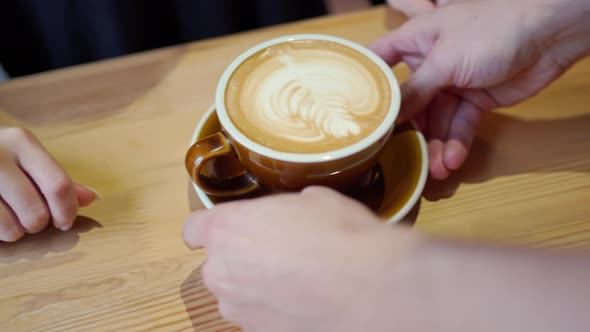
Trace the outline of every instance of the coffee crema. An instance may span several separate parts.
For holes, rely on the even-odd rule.
[[[389,81],[378,65],[366,55],[354,49],[335,42],[319,40],[297,40],[274,45],[260,51],[246,60],[235,70],[228,83],[225,96],[226,108],[233,123],[242,133],[255,142],[277,151],[295,153],[323,153],[347,147],[367,137],[380,125],[391,107],[391,89]]]

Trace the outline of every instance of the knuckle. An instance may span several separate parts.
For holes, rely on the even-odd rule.
[[[36,233],[42,231],[48,224],[51,217],[47,209],[44,208],[40,209],[35,210],[37,211],[32,211],[28,220],[22,220],[23,225],[28,231],[32,233]]]
[[[58,176],[52,180],[49,186],[49,194],[54,196],[58,198],[65,198],[71,193],[73,188],[73,184],[70,178],[67,175],[63,174]]]
[[[447,62],[446,58],[438,56],[429,57],[424,64],[428,66],[429,71],[428,72],[432,75],[436,75],[445,79],[443,80],[448,80],[451,73],[449,64]]]
[[[25,128],[19,127],[10,127],[4,129],[5,134],[12,140],[19,143],[26,142],[34,142],[35,138],[31,131]]]
[[[210,252],[216,248],[220,242],[219,235],[220,231],[219,228],[220,226],[218,222],[214,225],[211,221],[206,221],[201,224],[198,230],[199,232],[198,236],[202,245],[208,248]]]
[[[252,214],[250,206],[241,202],[230,203],[231,205],[227,205],[226,208],[215,211],[207,216],[206,223],[208,225],[207,234],[207,238],[210,246],[214,247],[218,244],[223,244],[228,233],[232,231],[236,225],[235,220],[236,216],[241,216],[242,218],[246,218]]]

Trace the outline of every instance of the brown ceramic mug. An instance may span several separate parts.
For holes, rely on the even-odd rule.
[[[320,185],[340,189],[353,185],[376,165],[383,147],[393,130],[395,121],[399,111],[401,96],[399,85],[389,66],[373,53],[361,45],[339,38],[321,35],[296,35],[274,39],[256,46],[242,54],[227,68],[218,85],[216,96],[216,112],[222,127],[221,131],[200,140],[191,146],[187,153],[185,162],[187,170],[194,182],[207,194],[220,197],[244,195],[262,188],[284,191],[298,190],[311,185]],[[293,42],[308,42],[331,42],[357,53],[355,57],[364,57],[364,61],[370,61],[380,72],[389,98],[384,112],[375,127],[363,138],[333,150],[318,152],[301,152],[283,151],[266,146],[245,134],[234,121],[228,111],[228,88],[235,73],[248,59],[277,45]],[[233,174],[225,174],[221,177],[203,174],[204,167],[208,162],[215,161],[222,162],[228,158],[238,159],[241,169],[234,170]],[[352,89],[364,89],[353,85]]]

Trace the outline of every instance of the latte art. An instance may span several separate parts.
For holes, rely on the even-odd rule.
[[[328,138],[343,138],[359,135],[361,131],[360,126],[355,117],[369,114],[376,111],[376,98],[371,98],[376,88],[369,72],[364,73],[360,65],[337,53],[329,59],[321,54],[326,52],[313,50],[307,53],[318,52],[318,55],[308,54],[310,61],[298,62],[291,55],[283,55],[277,58],[281,68],[271,72],[258,83],[256,79],[249,83],[257,85],[257,93],[254,106],[258,111],[253,121],[275,128],[284,137],[297,142],[318,142]]]
[[[359,52],[339,44],[323,41],[300,41],[280,44],[263,51],[249,59],[238,68],[230,81],[226,96],[228,112],[236,126],[249,137],[261,144],[280,151],[291,152],[324,152],[344,147],[364,138],[378,126],[387,112],[390,102],[386,77],[372,61]]]

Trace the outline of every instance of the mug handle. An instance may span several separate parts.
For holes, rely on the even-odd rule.
[[[222,197],[245,195],[261,188],[261,186],[255,178],[245,170],[237,174],[224,178],[207,177],[202,175],[201,171],[205,164],[208,162],[221,157],[230,157],[238,159],[229,140],[222,132],[219,132],[201,139],[191,146],[186,155],[185,164],[187,170],[195,184],[201,188],[206,193],[213,196]]]

